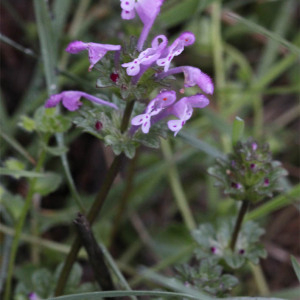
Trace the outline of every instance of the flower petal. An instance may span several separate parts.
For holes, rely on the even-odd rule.
[[[143,133],[147,134],[149,131],[151,126],[150,122],[150,119],[146,121],[142,124],[142,129]]]
[[[191,87],[197,84],[205,93],[209,94],[213,94],[214,88],[213,82],[212,81],[210,77],[199,69],[194,67],[186,66],[182,68],[184,73],[185,79],[185,87]]]
[[[82,104],[82,102],[80,102],[81,94],[81,92],[69,91],[68,91],[61,93],[63,94],[62,101],[63,106],[69,110],[70,111],[74,111],[78,109]]]
[[[56,106],[62,99],[62,94],[54,94],[56,95],[51,95],[49,99],[46,101],[45,106],[47,108],[51,108]]]
[[[69,53],[73,54],[77,54],[82,51],[87,50],[88,46],[88,43],[85,43],[81,41],[74,41],[70,43],[69,44],[65,50],[66,51]]]
[[[142,115],[138,115],[133,118],[132,117],[131,124],[137,126],[138,126],[142,124],[146,121],[147,121],[148,118],[145,117],[149,114],[140,114]]]
[[[135,6],[135,0],[121,0],[121,8],[124,10],[133,10]]]
[[[127,20],[133,19],[135,16],[135,11],[134,9],[132,10],[122,10],[121,15],[122,19]]]
[[[178,135],[177,134],[182,128],[185,123],[185,121],[178,119],[180,120],[172,120],[168,121],[168,127],[170,130],[174,132],[174,136]]]
[[[140,64],[138,60],[136,58],[134,61],[127,63],[122,64],[122,67],[127,67],[126,72],[129,76],[133,76],[137,75],[140,71]]]
[[[83,97],[95,103],[111,107],[117,110],[119,108],[113,103],[111,103],[81,91],[65,91],[58,94],[52,95],[46,102],[45,107],[48,108],[56,106],[61,100],[63,105],[63,106],[68,109],[68,110],[73,111],[77,110],[82,104],[80,101],[80,98]]]
[[[201,94],[198,94],[188,97],[185,98],[185,102],[192,106],[190,107],[198,108],[202,108],[206,107],[209,103],[209,99],[203,95]]]

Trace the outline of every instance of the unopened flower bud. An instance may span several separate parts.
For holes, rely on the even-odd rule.
[[[100,121],[96,121],[95,125],[95,129],[98,131],[102,131],[101,130],[103,126],[103,125]]]
[[[116,73],[111,73],[110,78],[112,81],[116,83],[118,81],[119,77],[120,76]]]

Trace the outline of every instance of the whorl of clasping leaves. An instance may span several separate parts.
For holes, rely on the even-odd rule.
[[[226,159],[218,159],[216,165],[208,169],[209,174],[213,176],[217,179],[216,186],[220,186],[226,196],[227,195],[236,200],[246,200],[255,203],[262,200],[267,197],[272,197],[273,193],[281,189],[279,182],[280,177],[287,175],[286,170],[282,168],[280,162],[272,160],[272,156],[268,144],[259,144],[251,138],[244,142],[238,142],[234,147],[233,152],[228,155]]]

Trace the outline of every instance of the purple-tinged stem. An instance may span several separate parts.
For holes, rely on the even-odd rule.
[[[245,200],[242,203],[242,205],[239,212],[238,217],[235,224],[234,231],[233,231],[231,240],[230,245],[231,250],[234,251],[236,243],[242,224],[243,220],[249,206],[249,201]]]

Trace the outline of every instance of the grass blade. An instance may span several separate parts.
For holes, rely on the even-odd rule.
[[[291,260],[293,267],[294,270],[296,274],[299,281],[300,283],[300,265],[299,263],[294,256],[291,256]]]
[[[232,134],[232,145],[235,146],[237,142],[241,140],[243,135],[244,129],[244,122],[242,118],[236,117],[233,123]]]
[[[300,184],[296,185],[296,186],[286,193],[282,195],[280,195],[276,197],[252,211],[246,215],[245,220],[251,220],[263,217],[268,215],[272,212],[292,203],[295,202],[300,193]]]
[[[230,18],[243,24],[252,31],[257,32],[279,43],[285,47],[291,52],[293,52],[299,55],[300,53],[300,48],[298,47],[294,44],[288,41],[277,34],[269,30],[264,27],[246,19],[230,11],[226,11],[225,14]]]
[[[215,157],[213,158],[221,157],[225,157],[225,155],[217,149],[203,141],[193,136],[182,130],[181,130],[179,134],[178,135],[186,142],[192,146],[196,148],[210,156]]]

